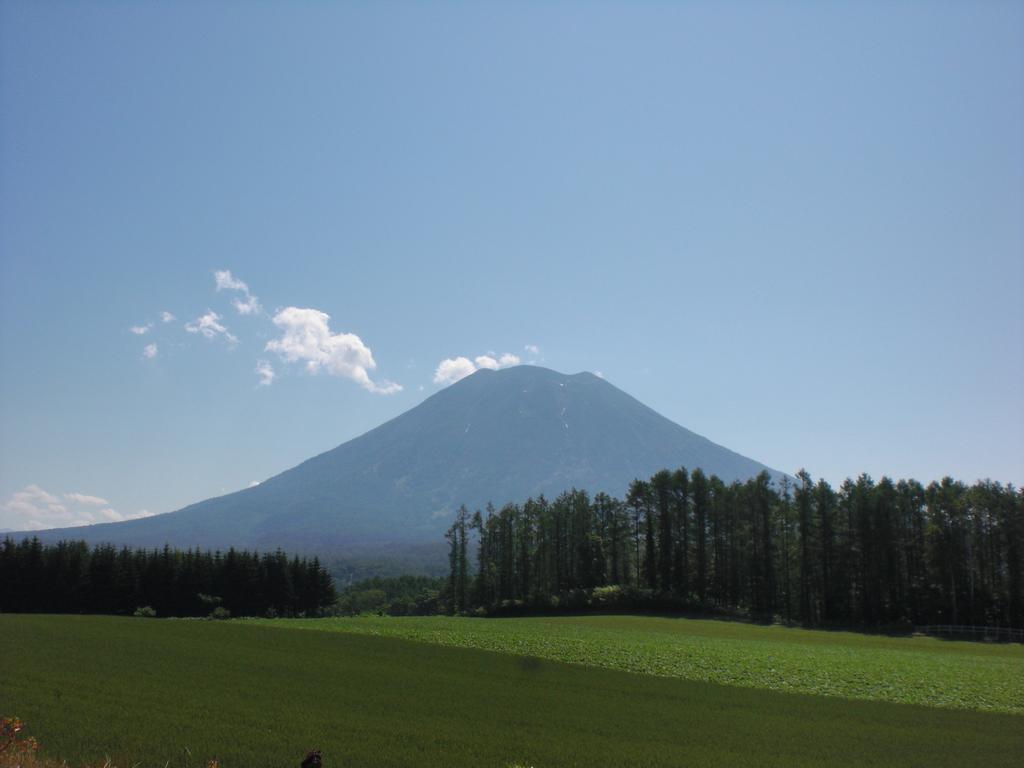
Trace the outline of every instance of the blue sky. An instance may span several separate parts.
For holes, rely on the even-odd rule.
[[[264,479],[410,408],[444,385],[434,381],[442,360],[508,354],[565,372],[594,371],[682,425],[773,467],[840,480],[859,474],[1024,482],[1024,7],[1015,3],[719,4],[4,3],[0,15],[0,528],[119,518],[166,511]]]

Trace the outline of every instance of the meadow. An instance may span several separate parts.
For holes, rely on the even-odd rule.
[[[1024,746],[1024,718],[1016,715],[805,695],[619,671],[501,653],[349,632],[290,631],[247,623],[87,616],[0,615],[0,712],[20,715],[40,742],[42,756],[95,763],[108,756],[127,766],[199,766],[216,757],[223,768],[295,767],[306,750],[315,747],[324,751],[325,766],[506,766],[514,762],[536,766],[724,766],[1017,765]]]
[[[476,648],[644,674],[769,690],[960,709],[1024,714],[1024,646],[947,641],[928,637],[892,637],[707,620],[636,616],[588,616],[481,619],[457,617],[365,617],[252,621],[273,626],[394,637],[464,648]]]

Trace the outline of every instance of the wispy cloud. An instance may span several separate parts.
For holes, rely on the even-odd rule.
[[[249,315],[257,312],[262,308],[256,296],[248,295],[244,301],[238,298],[232,299],[232,304],[240,315]]]
[[[207,313],[201,316],[192,322],[186,323],[185,328],[187,332],[195,334],[200,334],[207,339],[212,340],[219,336],[223,336],[230,344],[238,344],[238,338],[228,331],[226,327],[220,323],[221,316],[212,310],[208,310]]]
[[[148,333],[152,328],[152,323],[146,323],[145,325],[137,326],[133,326],[129,328],[130,332],[137,335],[143,335]]]
[[[144,510],[134,513],[121,513],[109,506],[109,502],[101,497],[77,492],[64,493],[60,496],[46,491],[37,485],[32,484],[13,494],[6,502],[0,503],[0,527],[15,530],[40,530],[58,527],[69,527],[108,522],[117,522],[149,516],[150,512]]]
[[[528,353],[532,355],[540,355],[540,349],[537,345],[531,344],[526,344],[523,349]]]
[[[521,362],[517,355],[508,352],[496,357],[494,352],[477,356],[472,360],[464,356],[443,359],[438,365],[433,376],[433,383],[446,386],[456,382],[480,369],[497,370],[501,368],[517,365]]]
[[[268,386],[272,384],[276,376],[275,372],[269,361],[261,359],[257,361],[255,371],[259,378],[258,386]]]
[[[282,332],[282,336],[267,343],[265,349],[276,353],[285,361],[290,363],[301,362],[309,374],[315,374],[322,369],[332,375],[350,379],[369,391],[379,394],[393,394],[402,390],[401,385],[390,381],[373,382],[368,372],[376,369],[376,364],[371,351],[357,335],[349,333],[332,333],[329,326],[330,315],[315,309],[307,308],[287,307],[273,316],[273,322]]]
[[[148,359],[152,359],[156,357],[158,353],[158,345],[155,343],[150,343],[143,348],[143,358]]]
[[[234,277],[230,270],[216,270],[214,274],[216,289],[217,291],[226,290],[240,291],[248,293],[249,291],[247,284],[243,281]]]
[[[161,322],[167,324],[165,323],[170,323],[176,320],[176,317],[170,312],[165,310],[161,312]]]
[[[109,506],[110,502],[100,497],[75,492],[62,494],[65,499],[72,502],[92,506]]]
[[[244,299],[234,298],[232,303],[238,313],[242,315],[249,315],[260,311],[262,307],[257,297],[251,293],[247,284],[243,281],[233,276],[230,270],[219,270],[214,272],[216,288],[218,292],[225,290],[240,292],[244,295]]]

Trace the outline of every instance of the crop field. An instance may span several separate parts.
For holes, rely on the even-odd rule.
[[[770,690],[960,709],[1024,714],[1024,646],[954,642],[925,637],[901,638],[702,620],[633,616],[538,617],[509,619],[433,617],[368,617],[298,620],[253,620],[267,625],[395,637],[463,648],[476,648],[645,674]]]
[[[1024,748],[1024,716],[785,693],[577,665],[501,653],[349,632],[292,631],[249,623],[76,616],[0,615],[0,713],[19,715],[42,744],[42,756],[67,759],[73,765],[110,756],[125,766],[200,766],[215,756],[223,768],[295,767],[308,748],[323,749],[325,768],[352,766],[466,766],[503,768],[514,762],[535,766],[910,766],[1017,765]],[[594,633],[613,632],[619,619],[594,620]],[[993,648],[989,656],[1020,664],[1020,657]],[[643,618],[627,631],[647,634]],[[513,633],[516,625],[493,620]]]

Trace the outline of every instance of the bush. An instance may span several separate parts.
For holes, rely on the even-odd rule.
[[[210,612],[209,617],[211,619],[218,620],[222,620],[230,618],[230,611],[222,606],[217,606]]]
[[[6,756],[16,757],[34,754],[38,748],[38,744],[35,739],[24,735],[24,724],[18,717],[5,717],[0,720],[0,753]]]
[[[157,616],[156,612],[152,607],[147,605],[148,606],[141,606],[136,608],[133,615],[137,617],[155,618]]]

